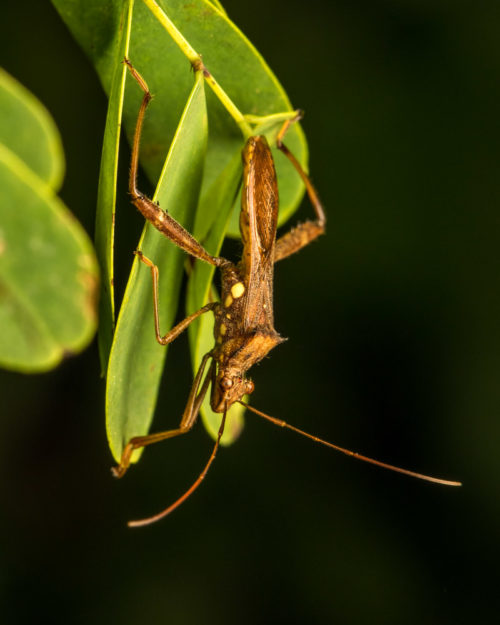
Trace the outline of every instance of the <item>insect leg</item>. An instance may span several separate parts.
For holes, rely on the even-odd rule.
[[[213,362],[200,389],[201,382],[208,360],[212,355],[209,351],[203,358],[195,378],[178,428],[164,431],[143,436],[133,437],[124,448],[120,462],[117,466],[112,469],[113,475],[118,478],[122,477],[128,469],[132,453],[135,450],[188,432],[195,424],[199,409],[202,402],[207,391],[212,378]]]
[[[188,490],[172,504],[161,512],[151,517],[135,521],[130,521],[127,525],[130,527],[140,527],[154,523],[162,519],[171,513],[178,507],[200,486],[216,456],[220,441],[223,435],[227,413],[225,409],[221,422],[216,440],[210,457],[203,470],[199,476]]]
[[[299,120],[301,115],[300,111],[295,118],[285,121],[277,137],[277,146],[288,158],[304,182],[309,197],[315,211],[316,219],[299,224],[276,241],[274,262],[276,262],[285,258],[298,251],[307,245],[319,236],[325,232],[326,216],[317,192],[314,187],[309,177],[295,157],[284,144],[282,140],[286,132],[292,123]]]
[[[153,291],[153,302],[154,310],[155,332],[157,341],[163,345],[167,345],[177,338],[194,320],[204,313],[214,309],[217,305],[216,301],[209,303],[187,317],[163,336],[161,334],[159,326],[159,308],[158,285],[159,271],[157,266],[138,249],[135,253],[143,263],[147,265],[151,271]]]
[[[146,82],[126,57],[124,61],[133,77],[141,88],[144,94],[138,115],[134,134],[129,179],[129,191],[133,203],[146,219],[158,230],[175,244],[189,254],[214,266],[220,266],[228,262],[224,258],[211,256],[190,233],[186,230],[174,219],[140,191],[137,187],[137,177],[140,141],[145,113],[147,107],[152,97]]]

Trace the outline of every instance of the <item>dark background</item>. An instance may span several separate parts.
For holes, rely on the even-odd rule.
[[[288,340],[252,373],[256,383],[254,405],[309,431],[382,460],[465,482],[461,490],[435,486],[355,462],[249,415],[241,440],[221,452],[203,487],[169,519],[143,530],[127,530],[125,521],[156,512],[180,494],[198,474],[212,445],[201,425],[191,435],[148,450],[140,464],[118,483],[110,477],[111,458],[105,440],[103,401],[96,346],[44,376],[0,373],[2,432],[0,440],[0,610],[4,624],[161,623],[453,624],[491,621],[498,613],[500,385],[499,279],[498,78],[500,71],[500,12],[497,1],[451,2],[444,0],[252,0],[226,0],[227,12],[262,52],[297,107],[305,109],[304,127],[310,143],[310,170],[328,211],[328,236],[276,268],[276,327]],[[91,233],[106,103],[95,73],[48,2],[27,1],[2,7],[1,64],[46,103],[61,130],[68,162],[62,198]],[[191,382],[186,343],[180,339],[170,353],[169,373],[177,382],[164,390],[155,426],[173,426],[182,410]],[[141,220],[127,204],[124,177],[118,236],[127,269]],[[303,220],[312,212],[305,202],[298,216]]]

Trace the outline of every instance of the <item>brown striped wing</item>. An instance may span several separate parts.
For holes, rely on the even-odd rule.
[[[249,138],[243,152],[244,171],[243,176],[242,205],[240,216],[240,228],[243,245],[241,264],[246,291],[246,298],[242,323],[244,331],[249,331],[258,327],[267,326],[273,327],[272,293],[274,253],[279,202],[277,182],[273,158],[267,141],[263,135]]]

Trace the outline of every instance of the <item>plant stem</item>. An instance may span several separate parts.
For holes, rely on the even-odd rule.
[[[202,71],[205,80],[239,127],[245,137],[249,137],[253,134],[250,126],[241,112],[204,65],[200,54],[193,48],[155,0],[142,0],[169,34],[190,62],[195,71]]]

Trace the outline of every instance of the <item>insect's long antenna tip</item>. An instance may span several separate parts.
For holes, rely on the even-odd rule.
[[[270,416],[240,400],[239,403],[243,405],[252,412],[276,425],[293,431],[312,440],[356,459],[396,472],[425,481],[448,486],[462,486],[462,482],[437,478],[412,471],[386,463],[374,459],[357,453],[329,442],[293,426],[282,420]]]
[[[199,476],[187,491],[172,504],[167,507],[166,509],[157,514],[147,518],[139,520],[129,521],[126,526],[133,528],[146,526],[154,523],[166,517],[178,507],[196,490],[203,480],[216,456],[220,441],[223,434],[226,420],[227,410],[227,406],[226,406],[216,440],[210,457],[203,470]]]

